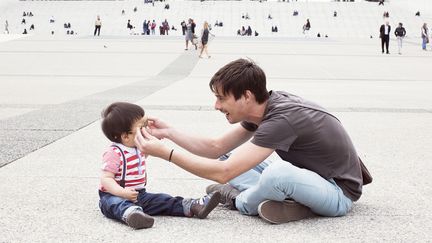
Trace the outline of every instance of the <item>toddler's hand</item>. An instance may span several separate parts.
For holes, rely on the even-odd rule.
[[[138,191],[137,191],[133,188],[124,188],[124,198],[133,202],[136,202],[137,201]]]

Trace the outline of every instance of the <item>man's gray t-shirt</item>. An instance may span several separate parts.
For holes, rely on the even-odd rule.
[[[251,141],[254,145],[274,149],[282,159],[291,163],[295,166],[307,169],[315,172],[325,179],[333,178],[338,185],[343,191],[346,196],[355,201],[360,198],[362,191],[362,180],[361,169],[356,151],[347,133],[339,121],[334,117],[325,112],[324,108],[289,93],[278,91],[270,91],[270,95],[263,119],[259,126],[243,121],[241,126],[250,131],[255,131],[254,136]]]

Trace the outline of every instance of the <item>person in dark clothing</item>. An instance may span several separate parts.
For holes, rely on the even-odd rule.
[[[208,45],[209,35],[215,36],[214,35],[210,33],[209,28],[209,24],[205,20],[203,28],[201,35],[201,50],[199,55],[199,59],[200,58],[204,57],[202,55],[204,51],[208,58],[212,57],[208,54]]]
[[[389,43],[391,28],[388,21],[386,21],[386,23],[382,25],[381,24],[380,31],[381,45],[382,49],[382,53],[384,53],[384,47],[385,45],[386,52],[387,54],[391,54],[389,52]]]
[[[99,15],[98,15],[96,20],[95,23],[94,35],[95,37],[97,33],[98,37],[100,35],[100,31],[102,23]],[[68,24],[68,28],[70,28],[70,24]]]
[[[308,18],[306,22],[303,26],[303,34],[304,34],[306,35],[310,29],[311,27],[311,25],[309,20]]]
[[[402,43],[404,36],[405,38],[406,32],[405,28],[404,28],[402,23],[399,23],[399,25],[396,29],[394,33],[397,38],[398,44],[398,51],[399,55],[401,55]]]
[[[247,36],[252,36],[252,30],[250,26],[249,25],[246,31]]]
[[[187,27],[186,26],[186,22],[184,21],[181,22],[182,33],[183,37],[185,35]]]
[[[130,20],[128,20],[127,24],[127,28],[131,30],[134,28],[132,24],[131,25]]]
[[[379,4],[377,5],[381,5],[384,6],[384,0],[379,0]]]
[[[191,24],[191,28],[192,34],[195,34],[195,29],[196,25],[193,19],[190,20],[192,20]]]

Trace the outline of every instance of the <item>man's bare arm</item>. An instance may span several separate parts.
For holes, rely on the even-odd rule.
[[[240,125],[236,125],[228,132],[217,138],[213,138],[205,137],[188,133],[175,129],[163,121],[157,118],[149,117],[149,123],[148,130],[151,135],[160,139],[167,138],[183,148],[194,154],[208,158],[216,158],[232,150],[247,141],[252,137],[253,133],[247,130]]]
[[[271,155],[274,150],[269,148],[260,147],[250,142],[246,142],[237,149],[227,160],[223,161],[205,158],[189,153],[176,150],[173,151],[171,157],[171,162],[184,169],[200,177],[209,179],[221,183],[225,183],[255,166]],[[167,160],[169,159],[172,149],[165,146],[157,139],[145,131],[143,131],[143,134],[138,133],[135,139],[137,146],[142,152]]]
[[[173,129],[169,134],[168,138],[179,146],[196,155],[205,157],[210,158],[217,158],[226,153],[234,149],[249,140],[254,133],[248,131],[240,125],[236,125],[235,127],[226,133],[221,136],[217,138],[209,138],[196,135],[188,134],[184,132],[177,130]]]

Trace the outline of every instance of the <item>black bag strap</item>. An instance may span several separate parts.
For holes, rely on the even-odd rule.
[[[123,165],[122,174],[120,182],[120,186],[124,188],[125,186],[125,179],[126,175],[127,165],[126,159],[124,153],[120,147],[114,144],[111,146],[114,147],[118,148],[122,156],[123,160]]]
[[[369,171],[360,158],[359,156],[358,158],[361,169],[363,184],[364,185],[370,184],[373,180],[373,178]],[[299,104],[295,103],[294,106],[297,106],[313,110],[317,111],[322,112],[331,116],[340,122],[340,120],[334,115],[322,109],[305,104]]]

